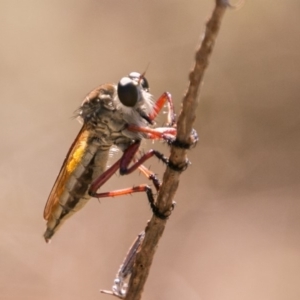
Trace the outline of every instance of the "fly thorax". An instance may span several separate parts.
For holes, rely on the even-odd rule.
[[[97,124],[99,118],[103,115],[108,114],[113,111],[116,110],[116,106],[114,100],[116,93],[116,89],[114,85],[110,84],[105,84],[100,86],[91,92],[87,95],[79,109],[75,112],[80,122],[80,119],[83,123],[93,125]]]

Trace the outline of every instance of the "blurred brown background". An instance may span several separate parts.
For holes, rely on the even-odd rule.
[[[45,227],[42,212],[49,193],[68,149],[80,128],[79,124],[70,117],[88,91],[105,82],[116,82],[131,71],[143,72],[149,62],[147,77],[155,97],[167,90],[172,92],[177,110],[187,85],[188,74],[193,62],[194,52],[202,34],[205,22],[212,11],[213,1],[77,0],[29,1],[1,0],[0,5],[0,39],[1,154],[0,271],[0,300],[112,299],[99,293],[99,289],[110,289],[115,274],[131,242],[144,227],[151,214],[145,195],[141,194],[115,199],[92,200],[83,210],[65,223],[48,246],[42,237]],[[195,126],[200,136],[200,142],[189,154],[192,164],[183,175],[176,198],[177,204],[158,249],[144,293],[144,299],[259,300],[300,299],[300,211],[299,194],[300,106],[299,102],[300,84],[300,0],[268,1],[247,1],[240,11],[227,11],[205,79]],[[115,176],[103,187],[103,191],[131,186],[145,180],[138,174],[122,178]],[[155,158],[147,164],[161,176],[164,170]],[[156,146],[168,155],[168,148],[162,144]]]

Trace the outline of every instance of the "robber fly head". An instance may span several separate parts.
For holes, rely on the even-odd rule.
[[[136,72],[132,72],[127,76],[129,77],[123,77],[119,82],[117,87],[118,97],[122,104],[128,107],[134,107],[138,104],[143,100],[143,91],[148,92],[149,90],[149,86],[148,82],[144,76],[144,74],[140,74]]]
[[[149,124],[153,124],[152,120],[149,118],[149,114],[153,111],[153,105],[152,96],[149,92],[149,84],[146,78],[144,77],[145,73],[141,74],[137,72],[132,72],[126,77],[122,77],[117,86],[117,91],[118,97],[123,106],[123,111],[132,116],[134,111],[143,119]]]

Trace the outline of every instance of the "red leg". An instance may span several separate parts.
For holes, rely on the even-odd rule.
[[[126,160],[126,158],[124,155],[121,159],[120,166],[120,174],[122,175],[126,175],[131,173],[141,166],[144,162],[153,156],[155,156],[166,164],[168,164],[168,159],[162,154],[158,151],[151,149],[141,156],[132,166],[128,168],[130,162]]]
[[[148,185],[141,185],[134,187],[130,188],[117,190],[109,192],[99,193],[96,194],[96,197],[100,198],[105,197],[111,197],[124,195],[131,194],[137,192],[146,192],[149,203],[154,215],[161,219],[165,219],[169,217],[170,212],[163,213],[159,211],[159,210],[155,204],[153,193],[151,189]]]
[[[117,162],[104,172],[95,180],[92,183],[89,189],[88,193],[93,197],[99,197],[97,193],[97,191],[107,180],[111,178],[111,177],[120,167],[121,158]]]
[[[119,196],[133,193],[138,192],[146,192],[151,208],[154,214],[159,218],[164,219],[168,217],[168,214],[162,213],[159,211],[155,204],[153,193],[151,189],[148,185],[140,185],[135,187],[112,191],[110,192],[97,193],[97,190],[119,169],[121,175],[130,174],[138,168],[152,181],[156,189],[158,190],[160,186],[160,183],[157,177],[143,166],[142,163],[154,155],[163,161],[163,162],[168,163],[168,160],[162,154],[155,150],[150,150],[140,158],[136,160],[133,165],[129,169],[128,167],[131,162],[134,161],[134,157],[140,146],[140,141],[137,141],[128,147],[124,152],[121,158],[113,165],[107,170],[98,177],[90,186],[89,193],[91,196],[99,198]]]
[[[151,188],[147,185],[145,184],[141,184],[143,185],[136,186],[129,188],[121,189],[108,192],[96,193],[95,196],[96,197],[98,198],[111,197],[119,196],[131,194],[137,192],[146,192],[146,191]]]
[[[133,159],[140,145],[140,143],[135,143],[128,148],[128,153],[121,158],[120,167],[120,174],[122,175],[126,175],[131,173],[137,169],[137,168],[150,180],[151,180],[157,191],[159,190],[161,184],[159,180],[155,174],[142,165],[143,163],[154,155],[166,164],[168,164],[168,159],[162,154],[158,151],[152,149],[147,152],[144,154],[139,158],[137,158]],[[133,165],[129,168],[128,167],[131,161],[133,161]]]
[[[140,127],[136,125],[132,124],[129,124],[126,129],[133,132],[147,133],[149,139],[160,139],[170,142],[170,140],[174,140],[177,132],[176,128],[172,127],[163,127],[153,128],[155,129],[148,127]]]
[[[175,124],[175,117],[173,101],[170,93],[166,92],[155,102],[155,103],[153,112],[149,115],[149,119],[153,121],[161,110],[167,101],[168,107],[168,116],[167,118],[168,122],[166,126],[174,126]]]
[[[154,173],[144,166],[142,165],[141,165],[138,167],[141,172],[150,180],[152,181],[157,191],[158,191],[161,185],[161,182],[160,181],[155,174],[156,173]]]
[[[98,177],[91,185],[89,190],[89,194],[94,197],[105,197],[109,194],[105,193],[97,193],[97,191],[115,172],[119,169],[121,175],[126,175],[131,173],[143,165],[141,164],[154,155],[167,164],[168,162],[167,158],[165,157],[159,152],[155,150],[150,150],[140,158],[128,169],[129,164],[133,161],[135,155],[138,150],[140,145],[140,141],[137,141],[128,147],[124,152],[121,158],[113,165],[107,170]],[[159,181],[154,174],[149,174],[149,178],[153,183],[157,190],[160,184]],[[126,192],[121,192],[122,195],[126,194]],[[132,192],[128,191],[127,194]]]

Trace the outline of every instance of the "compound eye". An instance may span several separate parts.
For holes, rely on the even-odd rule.
[[[128,107],[134,107],[138,101],[138,88],[131,78],[127,77],[124,77],[119,81],[117,89],[118,96],[122,104]]]

